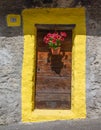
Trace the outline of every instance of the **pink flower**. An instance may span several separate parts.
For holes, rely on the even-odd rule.
[[[46,36],[45,36],[43,41],[47,44],[49,42],[49,38]]]
[[[56,44],[56,39],[53,39],[52,42],[54,44]]]
[[[67,34],[65,32],[61,32],[60,35],[63,37],[67,37]]]
[[[51,33],[48,33],[47,36],[48,37],[50,38],[52,35]]]
[[[61,41],[64,41],[64,39],[65,38],[61,37]]]
[[[57,37],[57,40],[60,40],[61,38],[61,36],[59,34]]]

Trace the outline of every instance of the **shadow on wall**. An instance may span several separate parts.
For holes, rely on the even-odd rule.
[[[16,26],[12,27],[8,27],[7,22],[7,18],[6,18],[9,13],[5,14],[0,15],[0,37],[4,37],[2,36],[7,37],[12,37],[16,36],[14,37],[19,36],[23,36],[23,32],[22,27],[23,29],[22,24],[20,26],[14,27]],[[11,14],[12,14],[12,13],[11,12]]]
[[[30,8],[43,7],[58,7],[59,9],[58,1],[60,0],[50,0],[50,3],[49,0],[18,0],[17,4],[15,1],[10,1],[11,7],[10,6],[7,2],[7,0],[4,1],[1,1],[1,5],[4,5],[4,11],[2,11],[0,13],[0,36],[12,37],[15,36],[21,36],[23,35],[22,22],[20,26],[16,27],[8,27],[7,25],[6,18],[7,14],[13,14],[11,13],[17,14],[21,14],[22,10],[26,8]],[[70,5],[67,5],[66,8],[71,7],[86,7],[86,21],[87,31],[87,35],[92,36],[101,36],[101,30],[100,32],[101,24],[101,18],[100,20],[101,12],[101,8],[99,8],[97,7],[101,5],[101,1],[100,0],[94,1],[96,0],[89,1],[91,0],[73,0]],[[0,5],[0,10],[1,10],[1,6]],[[18,6],[19,5],[21,6]]]
[[[58,0],[25,0],[25,3],[24,3],[26,7],[30,7],[34,6],[34,7],[38,6],[39,7],[40,6],[41,7],[43,3],[45,7],[46,6],[48,5],[49,7],[49,4],[53,4],[53,7],[57,7],[58,5]],[[70,7],[74,7],[78,5],[78,4],[82,6],[85,6],[92,5],[93,1],[92,3],[91,0],[74,0],[68,5],[66,6]],[[46,4],[46,5],[45,6],[45,4]]]

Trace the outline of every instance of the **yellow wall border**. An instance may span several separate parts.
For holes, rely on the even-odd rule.
[[[86,69],[85,65],[86,59],[86,35],[85,14],[85,9],[83,8],[39,8],[35,9],[25,9],[22,13],[23,21],[24,41],[24,54],[23,59],[22,80],[22,122],[33,122],[44,121],[61,120],[70,119],[85,118],[86,116],[86,103],[85,98],[86,100],[85,89],[85,83],[86,85],[85,77],[85,73]],[[71,110],[43,110],[33,109],[34,107],[34,98],[33,94],[35,90],[35,86],[34,82],[35,76],[35,63],[36,43],[35,39],[36,37],[36,31],[35,24],[76,24],[76,26],[74,30],[73,36],[72,63],[72,97],[71,104],[72,102]]]

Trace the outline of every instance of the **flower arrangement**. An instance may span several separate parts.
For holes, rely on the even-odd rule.
[[[49,45],[49,48],[51,48],[55,49],[61,46],[61,45],[64,40],[65,37],[66,39],[67,35],[65,32],[59,32],[61,33],[55,32],[53,33],[49,33],[46,35],[45,35],[43,40],[44,42],[45,43]]]

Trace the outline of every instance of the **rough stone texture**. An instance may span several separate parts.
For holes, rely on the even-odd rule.
[[[23,46],[23,38],[22,27],[7,27],[6,22],[6,15],[9,13],[16,13],[20,14],[22,9],[26,8],[25,4],[25,0],[16,0],[18,1],[12,0],[0,0],[0,124],[5,124],[9,123],[20,122],[21,120],[21,74],[22,66]],[[90,118],[101,118],[101,0],[92,0],[91,4],[85,4],[87,17],[86,23],[87,21],[87,51],[86,49],[87,55],[86,72],[87,78],[86,83],[87,91],[86,89],[87,95],[87,117]],[[35,3],[37,4],[33,6],[36,7],[81,7],[82,4],[79,0],[79,2],[75,4],[72,4],[73,0],[53,0],[53,3],[49,4]]]
[[[87,63],[86,67],[87,71],[87,85],[86,83],[87,89],[87,116],[90,118],[97,118],[101,117],[101,8],[88,8],[87,11]]]
[[[21,117],[21,75],[22,61],[23,43],[22,31],[21,27],[17,27],[11,28],[12,27],[7,27],[6,23],[6,19],[5,14],[1,15],[0,16],[0,124],[11,123],[15,122],[20,121]]]

